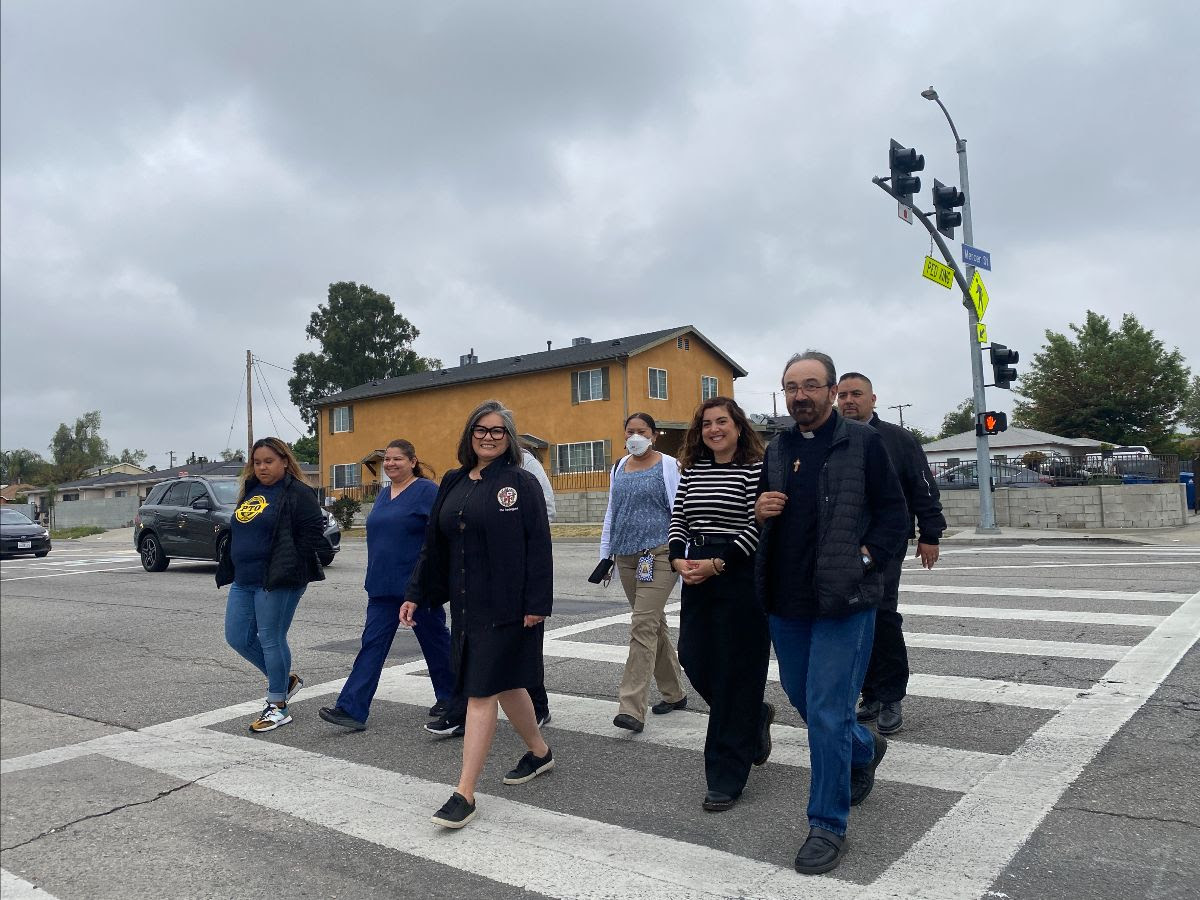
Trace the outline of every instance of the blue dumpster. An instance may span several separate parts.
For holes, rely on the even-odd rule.
[[[1181,472],[1179,475],[1179,480],[1186,485],[1187,505],[1189,509],[1197,509],[1196,498],[1195,472]]]

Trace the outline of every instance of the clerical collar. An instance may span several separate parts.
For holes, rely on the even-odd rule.
[[[832,430],[836,422],[838,415],[837,410],[832,410],[830,415],[823,424],[813,431],[803,431],[798,424],[793,426],[795,431],[806,440],[812,440],[820,433]]]

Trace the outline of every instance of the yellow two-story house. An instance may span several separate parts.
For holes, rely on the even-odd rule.
[[[713,395],[733,396],[734,380],[748,373],[692,325],[666,330],[602,340],[576,337],[568,348],[548,349],[479,362],[473,351],[461,357],[459,366],[371,382],[322,399],[317,404],[322,481],[331,494],[383,480],[379,462],[388,442],[398,437],[412,441],[421,460],[431,465],[439,476],[457,465],[456,450],[468,413],[484,400],[496,398],[511,408],[526,446],[539,458],[559,492],[607,488],[608,469],[623,451],[625,418],[636,411],[653,415],[660,433],[658,447],[666,453],[676,453],[697,404]]]

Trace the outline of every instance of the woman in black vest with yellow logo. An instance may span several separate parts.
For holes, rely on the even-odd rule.
[[[250,726],[252,733],[272,730],[291,721],[287,700],[303,686],[303,680],[291,670],[291,652],[286,639],[294,613],[308,583],[325,579],[317,554],[324,541],[324,518],[315,493],[305,482],[298,463],[288,446],[279,438],[267,437],[253,443],[250,460],[242,472],[243,485],[231,523],[231,537],[219,561],[216,577],[218,587],[230,584],[225,623],[226,639],[229,645],[269,679],[265,708]]]

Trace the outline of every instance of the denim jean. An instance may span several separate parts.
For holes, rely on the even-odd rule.
[[[305,587],[279,589],[268,591],[261,587],[242,586],[235,582],[229,589],[225,621],[225,634],[227,642],[233,649],[265,675],[268,681],[267,701],[273,703],[285,701],[291,669],[292,658],[287,636],[293,617]]]
[[[354,719],[365,722],[389,651],[399,624],[399,612],[403,597],[374,597],[369,599],[360,649],[336,705]],[[414,631],[423,652],[437,700],[449,700],[454,692],[454,678],[450,660],[450,635],[447,629],[444,607],[419,607],[414,614]]]
[[[870,765],[874,755],[874,738],[870,730],[856,721],[855,707],[870,657],[874,630],[875,612],[874,608],[842,618],[786,618],[770,615],[770,628],[783,689],[807,725],[811,767],[808,813],[809,824],[842,836],[846,832],[850,806],[850,768]]]

